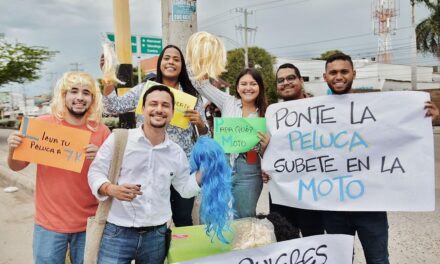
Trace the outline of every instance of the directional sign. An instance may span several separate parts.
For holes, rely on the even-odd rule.
[[[142,54],[160,54],[162,51],[162,40],[161,38],[147,37],[142,37],[141,35],[140,39],[141,49],[140,49]]]
[[[160,54],[162,51],[162,39],[157,37],[152,37],[140,36],[140,53],[143,54]],[[137,40],[138,36],[134,35],[135,36],[131,36],[132,52],[136,54],[138,50]],[[111,42],[115,42],[115,38],[114,33],[106,33],[108,38]]]

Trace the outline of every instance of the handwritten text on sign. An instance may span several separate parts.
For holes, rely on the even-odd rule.
[[[365,211],[387,210],[394,211],[425,211],[434,210],[434,178],[433,137],[430,117],[425,119],[424,102],[429,100],[429,94],[421,92],[384,92],[380,93],[355,94],[336,96],[326,96],[293,101],[271,105],[266,112],[267,125],[272,137],[264,156],[263,167],[272,177],[270,188],[272,199],[275,203],[295,207],[326,210]]]
[[[184,129],[188,128],[190,122],[189,118],[184,116],[186,110],[194,109],[197,101],[197,98],[191,95],[179,90],[172,88],[169,89],[173,93],[175,101],[174,108],[174,112],[172,120],[170,121],[170,125],[176,126]],[[142,103],[143,97],[146,91],[151,87],[155,85],[163,85],[156,82],[148,81],[144,86],[140,96],[138,102],[136,109],[136,114],[142,115],[143,113]]]
[[[20,131],[24,136],[22,143],[14,151],[13,158],[17,160],[21,160],[54,167],[76,172],[81,172],[85,158],[84,147],[90,143],[91,132],[79,129],[49,123],[35,119],[24,118]]]
[[[214,118],[214,138],[223,148],[226,153],[241,153],[246,152],[252,149],[259,142],[259,138],[257,136],[257,132],[265,133],[266,131],[265,118]]]
[[[276,263],[281,263],[298,264],[302,263],[329,264],[348,264],[352,263],[353,242],[353,236],[345,235],[318,235],[299,239],[295,239],[271,244],[254,249],[240,250],[208,257],[191,260],[192,261],[181,262],[181,264],[196,264],[200,263],[221,264],[225,263],[238,264]]]

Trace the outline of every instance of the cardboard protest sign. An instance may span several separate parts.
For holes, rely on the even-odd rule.
[[[14,151],[13,158],[17,160],[21,160],[63,169],[76,172],[81,172],[85,158],[84,147],[89,144],[92,132],[83,130],[45,122],[35,119],[24,118],[20,130],[24,137],[22,143]]]
[[[194,109],[197,101],[197,98],[182,91],[176,89],[170,88],[171,92],[173,92],[175,101],[174,110],[174,114],[170,124],[184,129],[188,128],[190,122],[189,118],[185,117],[184,114],[185,110]],[[148,81],[144,86],[143,90],[139,98],[135,113],[142,115],[142,99],[146,91],[151,87],[155,85],[163,85],[156,82]]]
[[[259,142],[259,138],[257,136],[257,132],[265,133],[266,129],[265,118],[214,118],[214,138],[223,148],[226,153],[241,153],[246,152],[252,149]]]
[[[227,253],[176,263],[187,264],[200,264],[204,263],[217,264],[246,264],[269,263],[301,263],[332,264],[352,264],[353,244],[354,237],[347,235],[319,235],[303,238],[290,240],[271,244],[261,247],[243,250],[233,251]]]
[[[401,92],[389,92],[339,95],[318,97],[286,102],[270,105],[266,112],[267,127],[272,137],[263,159],[262,168],[271,175],[270,190],[272,201],[277,204],[309,209],[345,211],[429,211],[434,210],[435,197],[434,188],[434,151],[431,119],[425,117],[424,102],[429,100],[429,93],[403,91]]]
[[[172,240],[170,249],[167,258],[168,263],[178,263],[182,261],[214,255],[229,252],[232,244],[224,244],[214,237],[212,242],[210,237],[206,235],[205,225],[196,225],[192,226],[176,227],[172,228]],[[225,232],[226,239],[232,240],[232,232]]]

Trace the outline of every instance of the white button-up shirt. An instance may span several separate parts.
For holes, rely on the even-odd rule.
[[[194,175],[190,175],[189,166],[184,150],[166,136],[164,141],[154,147],[146,137],[141,127],[129,130],[127,143],[121,168],[118,184],[128,183],[141,185],[142,195],[138,195],[132,202],[120,201],[114,197],[107,221],[116,225],[127,227],[142,227],[159,225],[165,223],[171,218],[170,189],[171,183],[184,199],[197,195],[200,190]],[[93,193],[101,202],[108,198],[97,193],[100,186],[109,181],[107,177],[112,159],[115,138],[113,132],[100,148],[90,167],[88,174],[89,185]]]

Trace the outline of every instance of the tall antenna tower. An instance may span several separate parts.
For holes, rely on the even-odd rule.
[[[379,36],[378,46],[377,61],[383,63],[391,63],[392,58],[391,49],[391,35],[395,35],[397,27],[397,20],[396,18],[399,14],[399,0],[373,0],[372,5],[372,18],[374,34]]]

